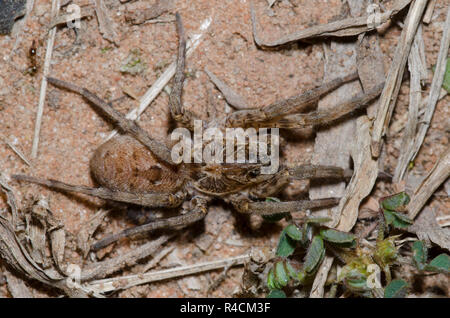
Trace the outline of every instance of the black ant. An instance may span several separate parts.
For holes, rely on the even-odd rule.
[[[36,42],[37,41],[33,40],[32,44],[28,52],[28,56],[30,63],[30,67],[24,72],[27,74],[31,74],[29,75],[33,76],[37,73],[38,67],[36,58],[37,50]]]

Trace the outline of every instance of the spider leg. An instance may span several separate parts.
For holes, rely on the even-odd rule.
[[[325,110],[318,110],[310,113],[289,115],[285,117],[272,122],[267,122],[263,125],[268,128],[306,128],[326,125],[354,111],[362,108],[366,106],[381,93],[384,83],[378,86],[374,89],[367,93],[362,93],[355,96],[334,108]]]
[[[180,205],[184,200],[184,194],[158,193],[132,193],[119,191],[115,191],[105,188],[93,188],[85,186],[67,184],[59,181],[43,179],[24,175],[12,175],[12,178],[21,181],[25,181],[45,186],[62,191],[80,193],[101,198],[103,199],[149,207],[175,207]]]
[[[184,109],[182,102],[182,94],[183,84],[185,77],[184,71],[185,67],[186,46],[186,42],[181,18],[179,14],[180,13],[176,13],[176,23],[179,40],[177,63],[172,90],[169,96],[169,106],[172,116],[175,120],[191,130],[195,129],[194,128],[194,124],[195,116],[190,112]]]
[[[338,167],[334,166],[312,165],[300,165],[288,168],[287,169],[290,177],[301,180],[306,179],[347,179],[351,178],[353,174],[353,170],[349,169],[345,169]]]
[[[149,223],[127,229],[121,232],[109,236],[96,242],[96,243],[91,246],[91,251],[97,251],[123,238],[138,234],[148,233],[154,230],[165,228],[172,228],[180,226],[186,226],[202,219],[207,215],[207,199],[197,197],[192,199],[190,203],[193,208],[185,214],[169,218],[157,220]]]
[[[221,80],[213,73],[206,68],[204,70],[207,75],[217,88],[222,94],[228,104],[238,110],[250,109],[247,103],[244,98],[229,87],[226,83]]]
[[[58,87],[63,88],[81,95],[97,107],[111,120],[124,132],[129,134],[135,138],[150,150],[155,155],[162,160],[169,164],[174,165],[172,160],[170,151],[164,144],[153,139],[134,121],[127,119],[119,112],[113,108],[106,102],[93,93],[86,89],[65,81],[57,79],[51,77],[47,77],[48,82]]]
[[[338,204],[340,199],[338,198],[325,198],[327,199],[309,200],[290,201],[284,202],[272,202],[264,201],[260,202],[246,201],[233,201],[232,203],[238,212],[246,214],[269,215],[275,214],[282,213],[294,212],[303,210],[310,209],[333,206]]]
[[[264,122],[270,121],[279,117],[294,113],[298,113],[304,110],[308,106],[317,101],[322,96],[347,82],[352,81],[358,78],[358,74],[356,72],[344,77],[334,79],[316,88],[307,91],[301,94],[293,96],[284,100],[278,101],[274,103],[258,109],[249,109],[237,111],[227,115],[226,122],[227,127],[236,127],[253,126],[251,123]]]

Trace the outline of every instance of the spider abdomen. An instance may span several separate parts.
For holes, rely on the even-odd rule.
[[[91,171],[96,181],[101,185],[109,189],[128,192],[169,192],[177,190],[180,185],[180,178],[176,172],[169,167],[159,162],[146,147],[130,136],[126,135],[119,135],[101,145],[95,152],[90,162]]]

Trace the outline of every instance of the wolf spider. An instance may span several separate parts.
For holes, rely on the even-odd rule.
[[[172,160],[168,146],[148,135],[136,122],[127,119],[109,104],[88,90],[58,79],[49,77],[47,81],[56,86],[79,94],[103,112],[106,117],[117,125],[123,134],[114,137],[97,148],[90,162],[90,167],[93,177],[101,187],[95,188],[84,186],[67,184],[56,180],[49,180],[23,175],[13,175],[15,179],[42,185],[58,190],[85,194],[108,200],[152,208],[179,208],[184,201],[189,200],[188,208],[182,207],[183,213],[175,217],[157,219],[152,222],[130,228],[102,239],[92,245],[91,250],[98,250],[122,238],[159,229],[185,226],[201,220],[207,213],[207,205],[214,198],[219,198],[230,204],[240,213],[264,215],[293,212],[302,210],[335,205],[339,202],[339,198],[281,202],[269,202],[264,199],[279,192],[293,179],[350,179],[353,171],[331,166],[300,165],[293,167],[281,166],[275,174],[261,174],[262,164],[209,164],[185,163],[175,164]],[[342,78],[336,79],[303,93],[258,109],[245,109],[237,110],[221,119],[210,120],[205,126],[215,126],[223,131],[228,127],[304,128],[327,124],[365,105],[380,93],[381,87],[371,92],[352,97],[348,101],[329,111],[316,111],[308,113],[300,113],[326,93],[335,89],[346,82],[355,80],[359,77],[355,73]],[[176,13],[176,24],[179,40],[177,63],[173,86],[169,99],[169,106],[172,118],[188,129],[193,129],[195,116],[183,107],[181,97],[183,88],[186,46],[183,27],[180,16]]]

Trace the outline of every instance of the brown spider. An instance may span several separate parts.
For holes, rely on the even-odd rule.
[[[123,134],[117,136],[101,145],[95,152],[90,162],[90,167],[95,180],[102,186],[97,188],[72,185],[53,180],[49,180],[23,175],[14,175],[13,178],[38,184],[64,191],[81,193],[109,200],[154,208],[179,208],[184,201],[189,200],[188,207],[178,216],[162,219],[128,229],[100,240],[92,246],[92,250],[98,250],[122,238],[163,228],[172,228],[188,225],[204,218],[207,213],[207,205],[215,197],[233,205],[238,212],[265,215],[292,212],[321,207],[336,205],[340,199],[334,198],[309,201],[268,202],[263,199],[278,193],[293,179],[349,179],[352,175],[352,171],[330,166],[302,165],[290,168],[282,166],[273,174],[261,174],[262,163],[221,164],[189,163],[174,164],[169,148],[164,144],[152,138],[133,121],[127,119],[107,103],[86,89],[61,80],[49,77],[48,81],[54,85],[80,94],[99,109],[120,128]],[[209,121],[205,126],[213,126],[223,131],[230,127],[303,128],[327,124],[365,105],[381,93],[381,86],[374,91],[354,97],[330,111],[316,111],[304,114],[299,114],[323,95],[344,83],[358,78],[356,73],[343,78],[339,78],[306,92],[258,109],[245,109],[236,111],[222,118]],[[183,107],[181,99],[184,76],[186,43],[180,15],[176,14],[176,21],[179,43],[176,73],[172,90],[170,94],[169,105],[172,117],[183,126],[193,130],[195,116]]]

